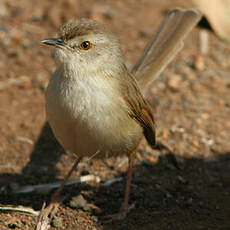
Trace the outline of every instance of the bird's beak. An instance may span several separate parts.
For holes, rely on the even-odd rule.
[[[63,47],[67,45],[61,38],[47,38],[49,39],[45,39],[41,41],[43,43],[47,45],[49,45],[59,47]]]

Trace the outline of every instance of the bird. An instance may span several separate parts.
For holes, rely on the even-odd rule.
[[[55,47],[53,54],[56,65],[56,69],[50,81],[46,91],[46,109],[47,119],[57,139],[64,148],[78,156],[62,185],[54,195],[49,206],[43,208],[40,215],[44,217],[53,211],[59,202],[58,198],[63,187],[74,169],[84,156],[92,156],[96,154],[100,157],[117,156],[124,153],[128,158],[128,170],[124,201],[119,212],[114,215],[115,220],[126,218],[129,208],[128,204],[133,165],[137,149],[143,135],[149,145],[154,148],[156,141],[155,121],[151,107],[144,97],[146,91],[150,84],[163,70],[183,46],[183,40],[200,19],[201,13],[195,9],[175,9],[170,11],[156,33],[146,47],[142,56],[134,67],[132,71],[128,70],[120,47],[120,43],[116,36],[102,23],[89,19],[84,18],[75,20],[62,26],[59,31],[58,37],[45,39],[41,43]]]

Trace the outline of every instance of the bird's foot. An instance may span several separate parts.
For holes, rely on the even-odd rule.
[[[134,202],[133,204],[129,206],[126,208],[121,207],[120,212],[118,213],[113,214],[104,216],[103,218],[103,222],[105,223],[109,223],[117,220],[121,220],[125,219],[127,215],[135,206]]]

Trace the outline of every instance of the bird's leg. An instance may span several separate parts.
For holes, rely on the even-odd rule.
[[[72,167],[67,174],[64,179],[61,185],[60,186],[54,194],[51,199],[51,201],[50,203],[46,208],[44,204],[40,212],[39,219],[38,217],[38,222],[45,221],[48,217],[49,216],[54,216],[56,212],[58,207],[60,204],[60,194],[62,191],[66,183],[73,172],[76,168],[80,161],[81,161],[82,157],[78,157],[75,161]]]
[[[51,199],[51,201],[48,207],[47,208],[51,205],[53,204],[58,207],[60,203],[60,195],[62,191],[63,190],[65,185],[69,179],[73,172],[75,170],[82,158],[83,157],[78,157],[75,161],[72,167],[67,174],[64,179],[62,183],[55,193],[54,194]],[[54,213],[54,215],[56,211],[54,209],[53,211],[55,211]]]
[[[124,218],[129,210],[128,204],[130,191],[131,182],[133,169],[133,158],[131,155],[128,160],[128,169],[126,183],[125,194],[123,203],[121,207],[120,212],[121,216],[124,216]]]
[[[128,168],[126,184],[124,200],[120,209],[120,212],[115,214],[105,216],[104,218],[106,219],[105,222],[110,222],[114,220],[121,220],[125,218],[127,214],[134,206],[134,205],[129,206],[128,204],[129,198],[130,189],[132,176],[133,166],[133,156],[129,156],[128,164]]]

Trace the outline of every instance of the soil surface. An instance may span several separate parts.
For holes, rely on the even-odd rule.
[[[51,229],[121,230],[122,229],[142,230],[154,229],[158,230],[230,229],[230,75],[230,45],[218,39],[212,31],[199,26],[194,29],[186,40],[184,48],[164,72],[158,80],[153,83],[147,97],[153,108],[157,124],[157,140],[161,143],[167,144],[171,151],[161,148],[153,150],[143,141],[138,150],[131,189],[130,203],[135,205],[125,220],[106,223],[101,219],[102,216],[117,213],[123,199],[127,166],[126,157],[99,159],[84,159],[71,177],[75,178],[86,175],[94,175],[100,177],[100,182],[95,181],[67,186],[62,194],[63,200],[56,216],[53,220]],[[127,61],[127,65],[130,69],[139,58],[144,47],[169,9],[177,7],[192,7],[191,1],[174,0],[156,1],[140,0],[98,0],[60,0],[52,1],[42,0],[38,1],[24,0],[1,0],[0,5],[0,150],[0,206],[17,206],[30,207],[37,211],[41,209],[43,201],[49,202],[54,190],[38,191],[26,193],[16,193],[22,186],[56,182],[62,179],[74,161],[72,154],[66,154],[57,142],[45,120],[45,109],[44,92],[55,66],[50,54],[51,49],[41,44],[42,39],[55,36],[60,25],[75,18],[87,17],[101,21],[108,25],[119,38]],[[33,229],[36,223],[36,217],[15,211],[0,211],[0,229]],[[205,54],[201,53],[201,33],[207,33],[209,40],[209,51]],[[104,182],[115,178],[121,179],[107,187]]]

